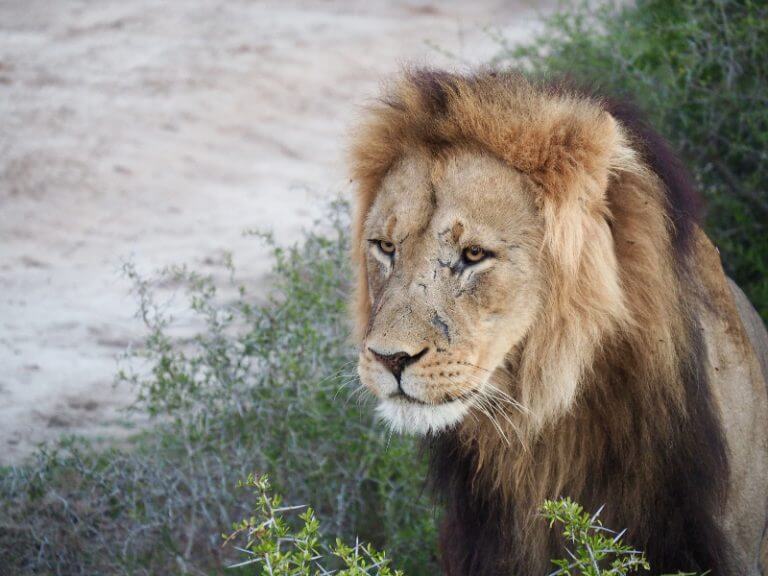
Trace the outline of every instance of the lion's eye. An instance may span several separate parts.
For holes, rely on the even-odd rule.
[[[476,263],[482,261],[488,254],[481,246],[474,245],[464,249],[462,255],[464,260],[469,263]]]
[[[384,254],[389,255],[393,255],[395,252],[395,247],[394,243],[384,240],[379,240],[377,243],[379,248]]]

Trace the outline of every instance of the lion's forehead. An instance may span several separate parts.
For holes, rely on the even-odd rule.
[[[433,187],[430,173],[431,161],[424,155],[411,155],[403,158],[386,176],[371,208],[366,223],[366,231],[369,237],[386,237],[395,241],[400,241],[412,231],[425,230],[433,217],[435,206],[433,195]]]
[[[482,243],[496,238],[505,241],[504,235],[529,233],[538,218],[527,178],[488,154],[471,151],[457,150],[436,156],[419,153],[404,156],[384,179],[366,221],[366,234],[373,238],[385,238],[396,241],[423,236],[457,240],[456,224],[460,224],[465,241]],[[447,231],[451,231],[450,237],[446,236]]]

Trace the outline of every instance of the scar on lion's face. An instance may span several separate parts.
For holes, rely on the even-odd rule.
[[[543,226],[527,178],[487,153],[456,149],[434,156],[425,151],[406,155],[386,176],[364,223],[364,239],[367,245],[365,263],[372,313],[361,347],[359,366],[361,381],[380,399],[379,410],[395,429],[424,433],[457,424],[474,404],[501,392],[493,387],[492,373],[503,363],[507,353],[526,335],[540,306],[541,278],[539,267]]]

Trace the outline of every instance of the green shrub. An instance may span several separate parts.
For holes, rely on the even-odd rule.
[[[539,75],[564,74],[595,85],[608,93],[630,96],[647,114],[653,125],[673,144],[693,174],[708,203],[706,230],[719,248],[727,272],[740,284],[764,319],[768,320],[768,139],[768,17],[766,2],[745,0],[639,0],[634,3],[617,3],[593,7],[583,2],[555,14],[535,43],[517,48],[504,46],[495,61],[496,65],[521,67]]]
[[[617,533],[604,527],[598,518],[600,511],[592,515],[584,511],[580,505],[567,498],[556,501],[546,501],[542,507],[543,514],[552,528],[556,523],[562,525],[562,531],[567,549],[568,558],[552,560],[556,570],[552,572],[552,576],[558,575],[575,576],[597,576],[610,574],[623,575],[646,572],[650,567],[642,552],[636,550],[622,542],[623,533]]]
[[[253,489],[257,497],[255,514],[235,524],[233,532],[226,537],[225,545],[235,542],[241,545],[237,548],[245,555],[245,559],[229,567],[244,569],[246,574],[260,574],[266,576],[306,576],[334,574],[340,576],[402,576],[402,572],[390,568],[390,562],[384,553],[378,552],[369,545],[361,544],[358,539],[353,546],[347,546],[338,537],[333,545],[327,545],[320,532],[320,524],[311,508],[303,506],[282,506],[282,498],[271,493],[271,487],[267,478],[250,475],[242,485]],[[300,526],[292,526],[285,514],[304,508],[304,513],[299,515]]]
[[[234,281],[222,291],[211,279],[182,268],[168,269],[152,280],[141,277],[130,264],[125,271],[133,281],[148,334],[143,346],[132,352],[120,379],[134,384],[139,397],[134,408],[155,418],[152,426],[134,441],[132,449],[95,452],[77,440],[41,452],[33,463],[0,472],[0,566],[14,566],[13,573],[92,574],[100,573],[157,574],[173,568],[183,572],[218,571],[224,564],[218,534],[250,508],[234,484],[254,469],[269,474],[289,502],[310,502],[324,520],[323,529],[329,535],[350,538],[357,535],[377,546],[384,546],[413,574],[428,573],[435,567],[435,532],[431,506],[423,493],[424,469],[409,438],[390,437],[374,422],[371,410],[355,402],[354,352],[349,344],[345,304],[349,278],[346,205],[335,204],[323,225],[310,232],[301,244],[286,250],[265,237],[275,257],[269,301],[259,305]],[[156,302],[156,286],[172,286],[186,291],[191,317],[178,302]],[[189,325],[199,327],[195,334],[189,334]]]

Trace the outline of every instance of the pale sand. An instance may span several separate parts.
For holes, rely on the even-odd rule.
[[[145,272],[170,264],[187,263],[201,271],[223,276],[224,270],[214,263],[224,251],[232,251],[242,276],[254,288],[263,287],[269,262],[261,245],[241,233],[248,228],[272,229],[281,241],[295,241],[327,197],[349,192],[343,163],[346,132],[363,104],[375,94],[381,81],[405,63],[463,66],[488,60],[498,48],[482,28],[492,25],[513,42],[526,39],[540,26],[542,5],[532,0],[457,2],[377,2],[200,0],[192,2],[12,0],[0,3],[0,369],[0,463],[16,462],[40,443],[72,432],[96,438],[119,438],[129,431],[121,410],[132,400],[132,391],[111,386],[119,354],[142,334],[127,280],[120,274],[121,261],[132,260]],[[456,54],[460,60],[451,60],[429,44]]]

